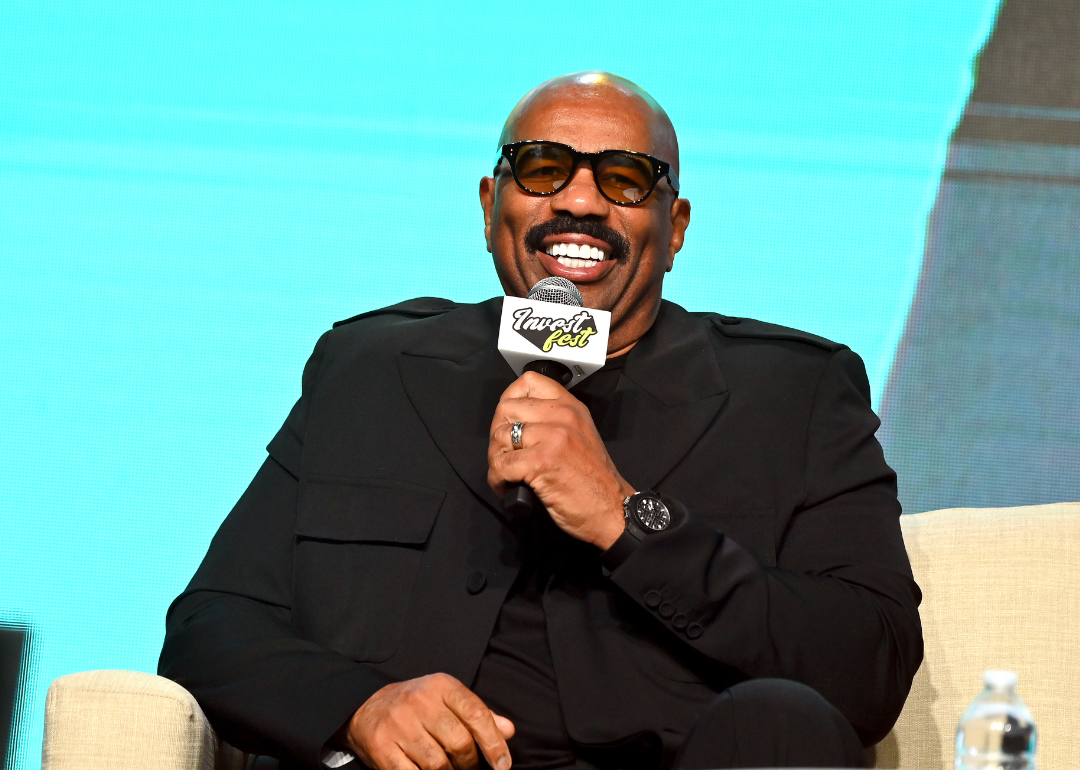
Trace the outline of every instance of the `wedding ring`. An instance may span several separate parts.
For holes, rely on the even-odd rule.
[[[510,434],[510,438],[513,449],[518,450],[523,448],[522,439],[523,423],[519,421],[512,424]]]

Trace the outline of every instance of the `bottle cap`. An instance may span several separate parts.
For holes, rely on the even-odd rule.
[[[983,675],[983,682],[985,687],[995,690],[1004,690],[1014,688],[1017,682],[1017,673],[1012,671],[991,669],[985,671]]]

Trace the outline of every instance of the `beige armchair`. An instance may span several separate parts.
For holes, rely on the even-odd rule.
[[[915,576],[925,595],[921,609],[927,654],[896,728],[877,748],[877,767],[913,770],[944,770],[952,767],[954,730],[964,707],[979,692],[982,670],[993,667],[1019,671],[1018,690],[1031,709],[1039,729],[1039,770],[1067,770],[1073,758],[1069,751],[1080,703],[1080,502],[1006,509],[954,509],[902,517],[902,527]],[[47,703],[42,770],[138,770],[149,767],[165,770],[236,770],[274,766],[270,761],[245,755],[219,741],[193,697],[177,684],[149,674],[119,671],[95,671],[60,677],[50,687]]]

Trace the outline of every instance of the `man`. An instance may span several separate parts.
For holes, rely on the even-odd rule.
[[[894,475],[882,459],[862,361],[842,346],[794,330],[712,314],[691,314],[661,299],[662,282],[683,242],[691,205],[678,195],[678,145],[664,110],[639,88],[610,74],[584,73],[549,81],[525,96],[506,121],[494,175],[480,181],[487,243],[506,294],[523,296],[536,280],[556,274],[576,282],[588,306],[612,311],[608,364],[572,391],[534,373],[516,379],[495,349],[500,299],[472,306],[425,298],[344,321],[321,338],[304,372],[303,395],[268,448],[270,456],[219,532],[192,583],[170,609],[160,671],[193,691],[225,741],[313,768],[359,762],[386,770],[465,768],[672,768],[861,764],[863,747],[883,738],[900,711],[922,653],[918,600],[900,534]],[[528,482],[544,507],[534,515],[511,521],[499,504],[505,487]]]

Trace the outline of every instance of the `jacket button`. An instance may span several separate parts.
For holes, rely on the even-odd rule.
[[[670,602],[664,602],[659,607],[657,611],[660,616],[664,618],[668,618],[675,614],[676,606]]]
[[[662,599],[661,594],[657,591],[653,590],[645,594],[644,599],[645,605],[651,609],[655,608],[660,605]]]
[[[720,320],[721,324],[726,325],[737,325],[741,323],[741,318],[724,316],[720,316]]]
[[[687,615],[680,613],[671,618],[671,625],[675,628],[680,630],[686,627],[689,621]]]
[[[693,623],[686,627],[685,632],[688,638],[692,639],[696,639],[702,636],[704,632],[703,626],[697,623]]]
[[[466,588],[470,594],[475,595],[483,591],[487,584],[487,578],[485,574],[482,570],[477,570],[470,575],[466,582]]]

